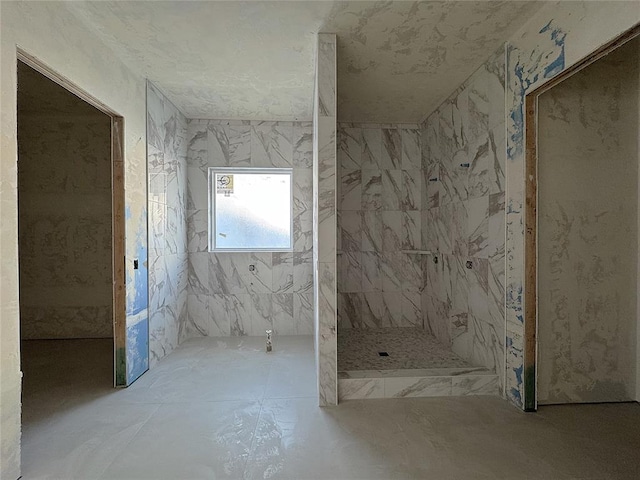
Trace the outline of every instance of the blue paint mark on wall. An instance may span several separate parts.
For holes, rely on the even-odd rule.
[[[551,78],[565,69],[565,41],[567,34],[559,28],[554,28],[552,20],[539,31],[551,44],[542,44],[526,58],[520,58],[518,49],[510,46],[507,52],[509,66],[513,65],[513,78],[512,87],[516,98],[510,116],[512,126],[509,145],[507,149],[507,157],[512,160],[523,152],[524,132],[524,119],[525,97],[531,86],[537,83],[542,72],[543,78]]]
[[[144,318],[134,325],[127,327],[126,343],[127,359],[127,384],[130,384],[142,375],[148,368],[149,329],[148,324],[148,318]]]

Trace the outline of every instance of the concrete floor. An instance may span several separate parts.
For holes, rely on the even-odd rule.
[[[410,478],[443,480],[466,479],[640,479],[640,404],[545,407],[535,414],[522,413],[498,397],[415,398],[347,401],[334,408],[318,409],[315,389],[313,345],[311,337],[277,337],[273,354],[263,354],[263,338],[197,339],[184,343],[128,389],[111,390],[111,347],[109,341],[50,341],[24,342],[23,478],[95,479],[287,478],[296,479],[397,479]]]

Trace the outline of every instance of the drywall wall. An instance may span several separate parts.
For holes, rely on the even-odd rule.
[[[310,122],[275,122],[208,120],[188,120],[188,187],[187,210],[188,286],[188,311],[186,323],[181,331],[181,339],[202,336],[264,335],[268,328],[276,335],[309,335],[313,332],[312,315],[313,308],[312,287],[312,126]],[[208,171],[209,167],[293,168],[293,252],[208,252]],[[255,271],[249,271],[249,265],[255,265]]]
[[[0,205],[2,218],[0,271],[2,280],[0,295],[0,426],[2,433],[0,443],[0,477],[11,479],[20,476],[20,396],[21,390],[19,346],[17,190],[17,92],[16,88],[17,46],[33,56],[98,99],[125,118],[125,159],[126,251],[127,259],[139,258],[141,268],[134,272],[132,261],[126,264],[127,325],[128,335],[146,322],[147,295],[146,266],[146,182],[144,81],[129,70],[90,32],[80,25],[67,11],[63,4],[50,2],[0,2],[0,128],[1,132],[0,169]],[[140,356],[139,368],[133,361],[126,365],[132,379],[144,365],[144,357]],[[139,353],[121,351],[118,358],[125,363],[125,356],[131,359]]]
[[[336,136],[337,132],[336,34],[319,34],[316,53],[316,70],[314,104],[313,147],[313,225],[314,327],[318,381],[319,406],[324,406],[338,404],[337,385],[337,196],[338,189]]]
[[[149,244],[149,353],[151,366],[174,349],[178,344],[180,328],[185,328],[187,310],[187,278],[188,274],[186,205],[187,191],[187,119],[152,83],[147,82],[147,148]]]
[[[495,370],[502,380],[504,368],[505,336],[504,300],[505,154],[504,98],[505,86],[505,47],[497,51],[433,113],[428,116],[422,126],[422,146],[425,174],[425,206],[422,219],[424,248],[435,253],[423,262],[426,287],[422,297],[426,328],[453,351],[471,363]]]
[[[635,39],[540,95],[538,102],[538,398],[539,404],[627,401],[635,396],[635,343],[637,303],[637,247],[638,143],[639,41]]]
[[[111,118],[24,64],[18,63],[18,153],[20,284],[20,326],[22,339],[87,338],[104,338],[113,336],[111,224]]]
[[[526,308],[524,304],[524,206],[525,176],[524,172],[525,96],[530,92],[640,21],[640,10],[635,2],[560,2],[547,3],[535,16],[510,39],[507,48],[506,119],[507,135],[506,188],[506,322],[507,326],[506,347],[506,393],[510,401],[522,408],[535,408],[534,388],[535,382],[534,358],[524,358],[524,315]],[[525,384],[528,393],[525,397]]]
[[[421,210],[424,178],[420,145],[420,131],[417,124],[340,124],[338,130],[338,325],[339,329],[350,328],[423,327],[421,296],[424,288],[422,256],[414,252],[421,250]]]

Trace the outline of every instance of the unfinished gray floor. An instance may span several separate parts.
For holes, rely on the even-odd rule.
[[[199,339],[186,342],[128,389],[111,390],[110,343],[91,341],[61,342],[29,342],[25,343],[23,478],[91,479],[96,478],[135,479],[257,478],[326,479],[538,479],[640,479],[640,404],[545,407],[535,414],[524,414],[497,397],[414,398],[348,401],[335,408],[318,408],[315,390],[313,342],[310,337],[276,338],[273,354],[263,354],[263,338]]]

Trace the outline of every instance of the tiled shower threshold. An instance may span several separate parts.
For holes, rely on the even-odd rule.
[[[424,397],[443,396],[486,395],[498,395],[498,375],[490,369],[471,365],[440,343],[425,330],[417,328],[384,328],[367,330],[340,330],[338,337],[338,391],[340,400],[371,398]]]

